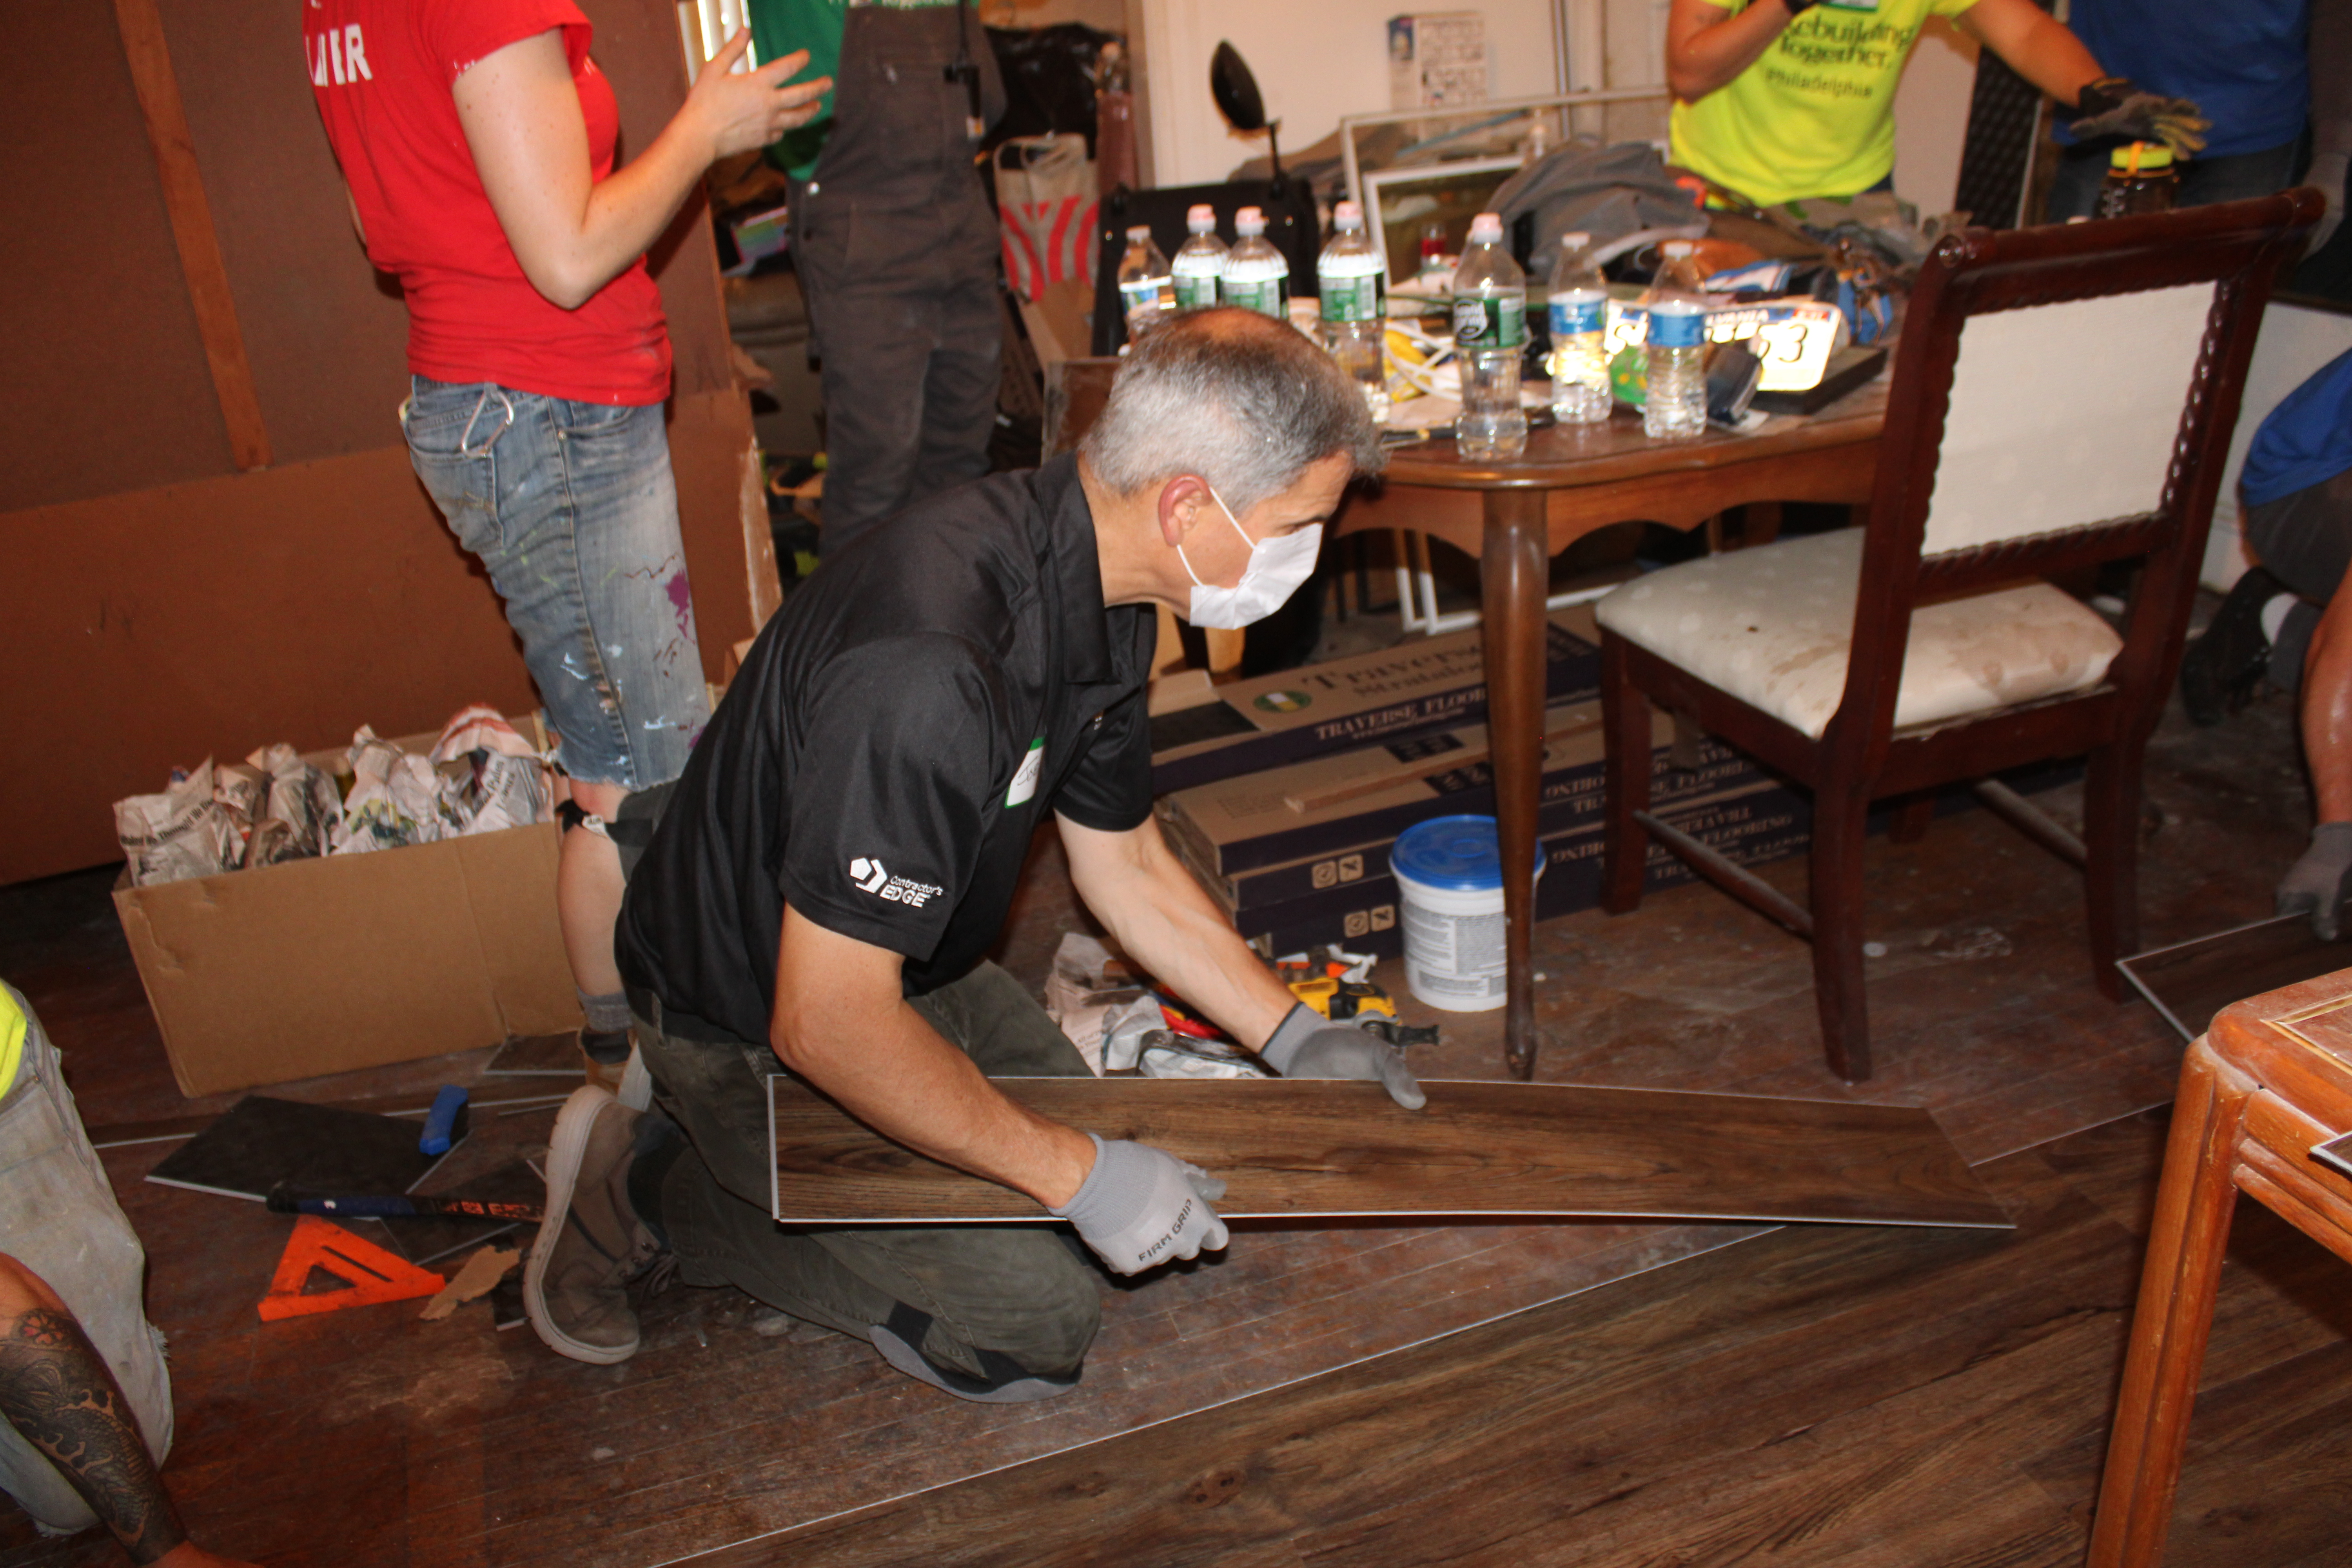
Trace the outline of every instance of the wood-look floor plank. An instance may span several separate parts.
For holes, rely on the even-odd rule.
[[[1559,1085],[1432,1080],[1425,1110],[1402,1111],[1378,1085],[1322,1080],[1000,1079],[1005,1092],[1036,1110],[1111,1138],[1129,1138],[1181,1154],[1228,1183],[1220,1214],[1291,1218],[1348,1215],[1542,1215],[1828,1221],[2002,1226],[2008,1222],[1927,1113],[1916,1108]],[[922,1222],[1037,1217],[1038,1207],[1025,1196],[929,1160],[872,1132],[794,1079],[771,1079],[777,1161],[776,1216],[788,1222]]]

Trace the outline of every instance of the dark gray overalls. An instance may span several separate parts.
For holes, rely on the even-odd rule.
[[[795,261],[807,300],[813,353],[821,360],[828,464],[823,502],[823,550],[828,554],[913,500],[984,475],[998,394],[1003,320],[998,293],[1000,242],[995,217],[981,182],[967,88],[946,75],[964,37],[981,80],[984,118],[992,123],[1004,112],[1004,95],[983,27],[964,4],[905,7],[854,2],[848,6],[835,88],[834,125],[811,179],[790,191]]]

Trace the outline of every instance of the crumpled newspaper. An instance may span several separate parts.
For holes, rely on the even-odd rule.
[[[1045,1010],[1099,1077],[1105,1070],[1106,1025],[1112,1014],[1150,998],[1119,957],[1096,937],[1066,931],[1058,945],[1045,987]],[[1155,1003],[1150,1009],[1156,1019],[1158,1010]]]
[[[354,780],[333,835],[332,853],[357,853],[483,833],[546,821],[551,815],[545,761],[497,710],[479,704],[464,709],[448,721],[428,754],[408,752],[362,726],[349,752]]]
[[[256,868],[328,853],[331,827],[340,821],[342,806],[341,793],[333,779],[282,742],[249,753],[246,765],[267,779],[264,805],[247,842],[245,866]]]
[[[246,843],[227,807],[217,797],[217,774],[210,756],[199,767],[175,779],[160,794],[130,796],[115,804],[117,829],[133,886],[143,886],[214,874],[236,868],[242,861]]]
[[[1185,1036],[1168,1031],[1159,1031],[1143,1037],[1139,1064],[1143,1077],[1156,1079],[1239,1079],[1276,1077],[1254,1057],[1229,1042]]]
[[[442,807],[446,819],[459,835],[489,832],[546,821],[551,813],[545,761],[499,712],[478,703],[461,710],[446,723],[429,757],[443,779]]]
[[[439,784],[430,762],[377,736],[371,727],[362,725],[347,753],[354,779],[331,835],[331,854],[351,854],[437,841],[446,836],[439,803]]]

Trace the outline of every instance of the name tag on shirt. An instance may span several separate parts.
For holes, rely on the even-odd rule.
[[[1045,742],[1043,736],[1034,740],[1009,786],[1004,804],[1008,807],[1018,806],[1030,801],[1035,794],[1042,772],[1043,755]]]

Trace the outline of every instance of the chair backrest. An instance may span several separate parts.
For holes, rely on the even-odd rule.
[[[1921,548],[1931,556],[2158,510],[2214,300],[2214,285],[2191,282],[2146,292],[2072,300],[1964,319]]]
[[[1891,725],[1912,607],[1918,599],[2129,557],[2147,557],[2110,684],[2161,694],[2176,666],[2212,506],[2261,314],[2277,272],[2323,209],[2317,192],[2300,190],[2249,201],[2134,218],[1999,232],[1972,228],[1941,238],[1921,271],[1902,329],[1877,462],[1845,694],[1833,729],[1860,724],[1882,744]]]

